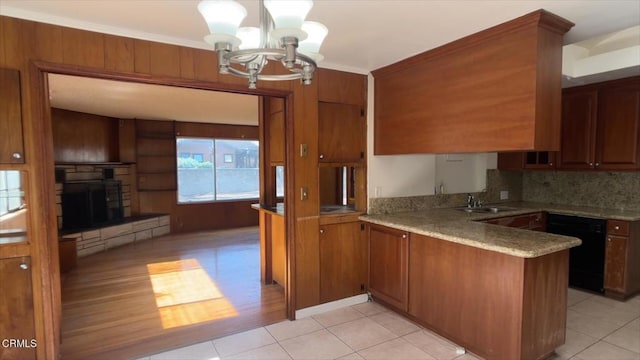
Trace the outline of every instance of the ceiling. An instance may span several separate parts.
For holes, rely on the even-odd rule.
[[[107,80],[54,74],[49,74],[49,94],[51,106],[57,108],[124,119],[173,120],[240,125],[258,125],[258,97],[254,96],[167,86]]]
[[[330,30],[321,50],[326,59],[318,66],[365,74],[376,69],[542,8],[577,24],[564,37],[564,44],[583,43],[597,37],[621,31],[640,24],[640,0],[367,0],[315,0],[314,6],[306,19],[324,23]],[[257,124],[257,97],[198,90],[90,79],[52,77],[51,88],[52,106],[122,118],[177,119],[185,121]],[[211,47],[202,40],[208,31],[204,20],[197,11],[198,0],[149,0],[143,1],[119,0],[0,0],[0,14],[19,18],[147,40],[206,49]],[[242,26],[258,26],[258,0],[239,0],[247,9],[249,13]],[[600,81],[612,75],[629,76],[603,67],[598,74],[583,78],[592,81]],[[601,58],[593,58],[585,54],[584,46],[576,46],[576,61],[602,63]],[[585,81],[566,76],[565,86],[577,85]],[[635,59],[636,47],[627,49]],[[632,36],[640,39],[639,26]],[[637,65],[632,71],[640,72]]]

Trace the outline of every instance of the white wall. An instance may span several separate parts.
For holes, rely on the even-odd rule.
[[[374,129],[373,121],[374,117],[374,77],[369,73],[368,89],[367,132],[368,172],[367,176],[368,192],[368,198],[417,196],[424,195],[433,195],[435,189],[442,183],[444,187],[445,193],[454,193],[477,192],[482,191],[486,186],[486,170],[497,168],[497,154],[491,153],[438,155],[430,154],[374,156],[373,151],[374,139],[373,135]]]

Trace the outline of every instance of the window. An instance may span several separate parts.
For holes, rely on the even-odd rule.
[[[192,158],[198,162],[202,162],[204,161],[204,157],[202,153],[194,153],[193,155],[192,153]]]
[[[285,194],[284,193],[284,166],[276,166],[275,177],[276,175],[276,197],[281,198],[283,198]]]
[[[215,139],[206,138],[178,137],[177,142],[177,154],[190,153],[192,157],[186,158],[178,157],[178,203],[185,203],[206,202],[222,200],[253,199],[259,198],[259,150],[258,141],[250,140]],[[231,161],[227,161],[230,157]]]
[[[0,171],[0,216],[16,210],[20,209],[23,203],[22,198],[20,175],[20,171]]]

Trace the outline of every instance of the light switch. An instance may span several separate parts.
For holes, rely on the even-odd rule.
[[[307,157],[308,153],[308,145],[306,144],[300,144],[300,157]]]
[[[301,200],[308,200],[308,187],[301,187]]]
[[[509,192],[507,191],[500,191],[500,200],[505,200],[509,199]]]

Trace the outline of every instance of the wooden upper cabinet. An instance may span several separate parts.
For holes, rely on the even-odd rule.
[[[319,102],[318,106],[319,112],[319,119],[318,150],[320,162],[341,163],[349,163],[360,162],[364,160],[365,149],[365,121],[362,107],[358,105]]]
[[[572,89],[568,89],[564,91],[562,101],[562,118],[561,149],[559,161],[559,167],[566,169],[588,169],[594,167],[594,160],[595,150],[597,111],[597,91],[591,87],[586,88]]]
[[[631,78],[567,89],[563,92],[562,143],[558,167],[562,169],[630,170],[640,169],[640,76]]]
[[[379,155],[420,153],[442,153],[532,150],[560,150],[560,120],[562,36],[572,27],[572,23],[543,10],[540,10],[374,71],[375,85],[374,154]]]
[[[20,74],[18,70],[4,68],[0,68],[0,134],[2,134],[2,141],[0,141],[0,163],[24,163],[24,157],[21,104],[21,97]]]
[[[358,74],[339,71],[326,69],[316,69],[316,77],[318,84],[318,100],[321,102],[326,102],[347,104],[364,106],[366,102],[367,90],[367,76]]]
[[[640,77],[635,77],[626,81],[602,87],[599,92],[598,103],[598,116],[597,137],[595,153],[595,166],[600,169],[607,170],[625,170],[640,169]]]

